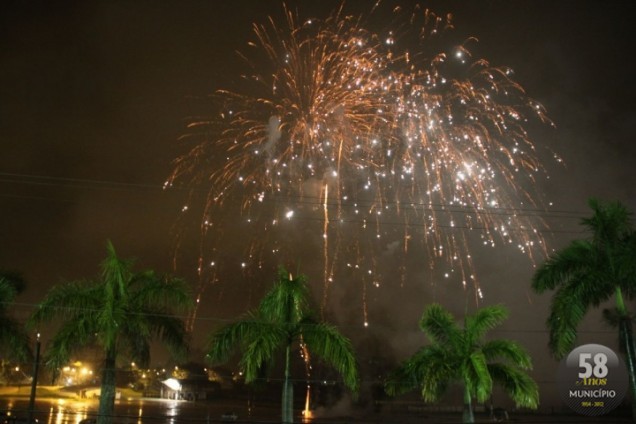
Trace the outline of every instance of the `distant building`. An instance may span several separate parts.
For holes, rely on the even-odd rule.
[[[97,387],[87,387],[79,390],[79,396],[80,398],[89,399],[97,399],[100,397],[101,393],[101,388]],[[121,392],[120,390],[116,390],[115,397],[116,401],[121,399]]]
[[[200,378],[182,379],[170,378],[163,381],[160,393],[160,397],[165,399],[184,400],[192,401],[199,400],[208,399],[219,396],[221,392],[221,386],[219,383]]]

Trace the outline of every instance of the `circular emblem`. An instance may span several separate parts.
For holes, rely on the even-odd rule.
[[[606,414],[616,408],[622,401],[628,389],[628,373],[625,365],[612,349],[598,344],[586,344],[576,348],[560,363],[558,371],[558,381],[561,398],[572,410],[582,415],[595,416]]]

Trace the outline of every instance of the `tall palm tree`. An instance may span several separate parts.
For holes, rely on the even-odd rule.
[[[602,202],[596,199],[589,199],[589,205],[593,212],[592,217],[583,219],[582,224],[591,234],[590,239],[574,240],[567,246],[553,254],[538,268],[533,277],[532,286],[537,293],[542,293],[548,290],[555,290],[547,323],[550,332],[549,345],[554,355],[559,359],[567,354],[574,346],[577,334],[577,326],[591,307],[597,307],[602,303],[614,297],[615,303],[615,311],[606,313],[608,317],[613,314],[618,327],[621,344],[625,350],[633,399],[636,399],[636,348],[634,344],[631,318],[625,303],[625,298],[633,298],[636,293],[636,235],[631,218],[631,213],[619,202]]]
[[[114,409],[115,391],[115,368],[118,357],[125,354],[127,358],[141,364],[148,364],[150,357],[150,341],[157,337],[174,355],[183,356],[186,350],[186,331],[182,320],[172,314],[174,309],[191,305],[191,298],[184,282],[178,279],[157,275],[152,271],[132,272],[133,261],[119,259],[110,240],[107,244],[107,258],[101,263],[101,276],[93,281],[73,281],[52,288],[30,318],[31,326],[50,321],[54,316],[63,318],[61,326],[50,342],[45,356],[47,365],[55,370],[66,363],[76,350],[89,346],[98,346],[104,353],[99,410],[98,424],[111,423]]]
[[[5,271],[0,271],[0,352],[8,357],[18,361],[26,361],[30,353],[29,340],[22,324],[9,315],[8,310],[18,294],[22,292],[25,286],[22,277],[16,273]]]
[[[292,348],[301,346],[336,369],[341,375],[345,384],[353,391],[357,391],[358,385],[357,366],[350,341],[339,333],[335,327],[316,320],[310,315],[308,287],[304,276],[292,277],[284,268],[280,268],[277,282],[264,297],[256,310],[249,313],[243,320],[227,325],[212,335],[207,356],[208,360],[215,363],[226,362],[235,350],[243,351],[240,366],[244,369],[245,381],[249,383],[257,379],[261,368],[273,359],[277,353],[284,351],[285,359],[284,379],[282,397],[282,423],[293,423],[293,393],[290,381],[290,365]]]
[[[418,389],[426,402],[435,402],[443,395],[451,384],[458,384],[463,387],[464,399],[463,423],[474,423],[473,400],[483,404],[491,395],[493,384],[498,383],[518,406],[536,408],[539,401],[538,386],[525,371],[532,368],[531,359],[522,347],[513,341],[503,339],[488,341],[482,340],[486,332],[502,323],[507,317],[507,310],[501,306],[493,306],[480,309],[474,315],[466,317],[463,328],[458,325],[452,315],[439,304],[432,304],[426,308],[420,321],[420,327],[430,340],[431,344],[420,349],[388,376],[384,389],[392,396]]]

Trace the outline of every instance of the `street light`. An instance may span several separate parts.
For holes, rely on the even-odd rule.
[[[33,370],[31,390],[29,403],[28,422],[30,424],[34,421],[33,418],[34,413],[36,392],[37,384],[37,380],[39,368],[40,350],[40,333],[37,333],[35,355],[35,360]]]

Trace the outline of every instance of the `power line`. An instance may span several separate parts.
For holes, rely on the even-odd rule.
[[[97,187],[104,188],[125,188],[140,189],[163,190],[163,186],[154,184],[134,183],[129,183],[103,180],[85,179],[26,174],[0,172],[0,182],[51,186],[65,186],[81,188],[93,188]]]
[[[4,179],[0,178],[0,182],[61,187],[93,189],[127,189],[134,190],[139,189],[157,191],[175,190],[179,191],[209,193],[207,189],[190,188],[181,186],[168,186],[153,184],[127,183],[103,180],[84,179],[0,172],[0,177],[4,176]],[[484,215],[517,216],[536,216],[548,218],[583,218],[585,214],[577,211],[567,210],[557,210],[533,208],[491,207],[478,209],[449,203],[433,203],[415,202],[411,200],[402,201],[398,200],[384,200],[381,205],[417,209],[436,212]],[[287,196],[285,200],[293,202],[298,205],[324,206],[325,202],[319,196],[303,195]],[[361,199],[363,200],[329,201],[325,204],[330,207],[376,207],[376,203]],[[271,199],[267,197],[262,202],[279,202],[280,198]]]
[[[539,334],[543,334],[550,333],[548,329],[516,329],[507,330],[503,328],[490,329],[490,333],[508,333]],[[175,318],[183,320],[191,318],[185,315],[166,313],[151,313],[130,311],[126,311],[123,315],[135,315],[153,317],[162,317]],[[193,318],[197,321],[224,323],[230,323],[238,321],[237,318],[226,318],[211,316],[202,316],[198,315]],[[81,307],[54,306],[50,309],[61,310],[67,310],[75,312],[97,312],[100,310]],[[32,310],[38,308],[39,304],[27,302],[0,302],[0,305],[24,307]],[[580,334],[616,334],[616,331],[606,330],[587,330],[583,329],[576,332]],[[353,328],[358,329],[360,325],[338,325],[339,328]],[[314,324],[308,322],[308,325],[318,325],[318,323]]]

